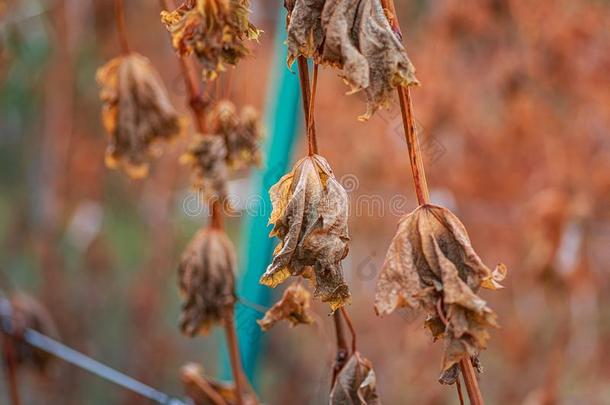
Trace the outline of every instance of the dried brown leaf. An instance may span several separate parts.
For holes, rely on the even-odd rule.
[[[273,208],[269,222],[274,226],[270,236],[278,236],[280,242],[274,252],[273,260],[261,278],[261,283],[274,288],[291,276],[302,276],[309,279],[315,287],[314,296],[330,304],[332,312],[348,302],[350,296],[348,287],[344,280],[341,262],[348,252],[348,201],[346,192],[336,179],[327,161],[318,154],[301,159],[296,164],[291,172],[283,177],[269,190]]]
[[[330,405],[380,405],[381,403],[376,390],[376,377],[370,361],[362,356],[359,352],[354,352],[338,375],[330,395]]]
[[[206,228],[199,231],[191,241],[182,255],[178,270],[179,278],[179,286],[185,300],[182,306],[182,314],[180,322],[180,326],[183,333],[189,336],[194,336],[198,334],[206,334],[213,324],[221,322],[231,312],[236,300],[234,281],[236,269],[236,257],[233,245],[226,235],[220,230]]]
[[[273,307],[266,312],[264,318],[257,321],[263,331],[267,331],[271,328],[278,322],[282,320],[287,320],[292,328],[300,324],[312,324],[314,321],[309,312],[311,295],[308,290],[299,283],[295,283],[286,289],[281,300],[276,303]]]
[[[225,141],[220,135],[204,135],[198,134],[186,153],[181,156],[181,162],[188,165],[191,168],[193,185],[197,190],[201,192],[206,201],[223,201],[226,197],[227,192],[226,187],[226,183],[228,179],[228,169],[226,164],[227,152]]]
[[[227,66],[235,66],[241,59],[249,54],[249,50],[244,44],[246,40],[257,40],[261,32],[249,20],[249,0],[198,0],[193,8],[184,5],[171,12],[165,11],[161,13],[161,19],[172,35],[172,43],[177,52],[182,56],[187,56],[194,53],[203,67],[203,77],[208,80],[214,80],[219,73],[225,71]]]
[[[132,178],[141,178],[146,176],[148,172],[147,158],[158,151],[154,148],[156,142],[171,140],[180,134],[182,125],[178,114],[171,103],[166,89],[159,75],[147,58],[135,53],[113,59],[99,69],[96,76],[100,89],[100,97],[103,103],[102,117],[104,126],[110,137],[110,142],[106,152],[106,162],[109,167],[122,169]]]
[[[367,121],[379,108],[388,106],[397,86],[406,86],[418,84],[415,74],[415,69],[408,57],[405,48],[392,30],[379,0],[295,0],[285,3],[289,11],[288,27],[288,62],[289,66],[299,56],[311,57],[320,63],[335,67],[341,70],[340,76],[350,85],[352,92],[364,90],[367,100],[367,112],[358,119]]]
[[[248,106],[243,107],[239,115],[235,106],[230,100],[220,100],[210,112],[207,118],[210,132],[222,136],[225,140],[227,148],[227,155],[226,159],[229,167],[234,170],[242,169],[252,165],[259,165],[261,160],[260,149],[260,145],[263,135],[262,125],[260,121],[260,116],[254,107]]]
[[[505,275],[505,268],[493,272],[484,265],[472,247],[464,226],[450,211],[442,207],[431,205],[423,205],[401,219],[397,233],[390,246],[378,281],[375,302],[377,314],[388,314],[401,307],[419,308],[435,316],[428,316],[425,324],[435,339],[443,338],[445,345],[443,371],[447,371],[465,356],[473,357],[486,347],[489,336],[488,328],[497,326],[495,314],[476,293],[484,285],[490,285],[495,276],[497,281]],[[444,319],[437,315],[439,307],[442,311]]]

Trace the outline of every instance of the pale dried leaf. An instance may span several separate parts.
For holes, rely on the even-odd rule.
[[[285,320],[289,322],[292,328],[300,324],[312,324],[314,321],[309,312],[311,295],[308,290],[299,283],[295,283],[286,289],[281,300],[276,303],[273,307],[266,312],[264,318],[257,321],[263,331],[267,331],[280,321]]]
[[[462,223],[447,209],[429,204],[421,206],[401,219],[397,233],[390,246],[378,280],[375,302],[377,314],[388,314],[401,307],[424,310],[429,314],[437,314],[438,308],[442,309],[444,319],[437,315],[427,317],[425,325],[431,332],[434,339],[444,339],[445,347],[442,371],[449,370],[466,355],[473,357],[486,348],[489,337],[488,328],[497,327],[495,314],[476,293],[487,280],[493,279],[493,274],[483,263],[470,244],[470,240]],[[505,270],[497,270],[505,275]]]
[[[269,222],[274,226],[270,236],[278,236],[280,243],[275,250],[273,260],[261,278],[261,283],[271,287],[275,287],[291,276],[307,276],[315,287],[314,296],[329,304],[333,312],[349,300],[349,290],[344,280],[341,262],[348,252],[348,243],[349,239],[347,227],[348,209],[347,193],[337,181],[330,167],[323,157],[315,155],[299,160],[290,174],[281,178],[279,182],[271,188],[270,192],[273,208]]]

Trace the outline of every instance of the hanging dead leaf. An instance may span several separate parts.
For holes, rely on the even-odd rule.
[[[354,352],[338,375],[330,395],[330,405],[380,405],[381,403],[377,393],[376,384],[376,376],[370,361],[362,356],[359,352]]]
[[[287,62],[289,66],[300,56],[311,58],[316,58],[318,50],[323,42],[324,34],[321,23],[321,14],[326,0],[285,0],[285,6],[288,11],[287,28],[287,41],[288,53]]]
[[[308,290],[299,283],[295,283],[286,289],[281,300],[276,303],[273,307],[266,312],[264,318],[257,321],[263,331],[267,331],[273,327],[276,323],[282,320],[287,320],[292,328],[300,324],[311,324],[315,320],[309,315],[310,300],[311,296]]]
[[[197,190],[201,192],[206,201],[225,201],[227,192],[226,185],[228,177],[228,170],[226,164],[227,152],[225,142],[221,136],[215,135],[204,135],[198,134],[186,153],[181,156],[181,163],[186,164],[191,168],[193,185]]]
[[[421,206],[401,219],[397,233],[390,246],[378,281],[374,307],[378,314],[388,314],[401,307],[421,309],[431,314],[425,323],[435,339],[444,338],[445,348],[442,370],[447,371],[465,356],[474,357],[486,347],[489,337],[488,328],[497,326],[495,314],[476,293],[483,286],[496,287],[506,273],[504,266],[494,272],[485,266],[472,247],[465,228],[458,218],[445,208],[429,204]],[[438,316],[439,308],[443,312]]]
[[[236,269],[236,257],[233,245],[224,232],[219,230],[206,228],[199,231],[191,241],[182,255],[178,270],[180,290],[184,296],[185,300],[182,306],[182,315],[180,321],[180,327],[183,333],[189,336],[194,336],[198,334],[206,334],[212,325],[223,321],[226,316],[231,313],[236,300],[234,281]]]
[[[314,296],[329,304],[332,312],[349,301],[350,295],[348,287],[344,280],[341,262],[348,252],[348,200],[347,193],[336,179],[327,161],[318,154],[301,159],[296,164],[291,172],[283,177],[269,190],[273,208],[269,222],[274,226],[270,236],[276,236],[281,240],[274,252],[273,260],[259,282],[273,288],[292,276],[302,276],[310,280],[315,287]]]
[[[100,97],[103,103],[102,117],[104,126],[110,137],[110,143],[106,152],[106,163],[109,167],[122,169],[132,178],[141,178],[146,176],[148,172],[147,158],[152,154],[158,153],[157,142],[171,140],[180,134],[182,125],[178,114],[171,103],[165,87],[159,75],[147,58],[135,53],[113,59],[99,69],[96,76],[100,89]]]
[[[161,19],[171,33],[173,46],[180,55],[184,57],[194,53],[203,67],[203,77],[208,80],[214,80],[219,73],[225,71],[227,66],[235,66],[241,59],[250,53],[244,42],[248,40],[257,40],[261,32],[249,20],[249,0],[197,0],[192,8],[186,3],[171,12],[165,11],[161,13]]]
[[[392,29],[379,0],[295,0],[286,3],[289,14],[287,29],[288,33],[288,62],[290,66],[298,56],[311,57],[319,63],[335,67],[341,70],[340,76],[350,85],[352,92],[364,90],[367,100],[367,112],[358,118],[366,121],[380,108],[388,106],[392,99],[393,91],[399,86],[407,86],[420,84],[415,76],[415,69],[408,57],[404,47]]]
[[[213,133],[222,136],[225,140],[227,147],[227,163],[230,168],[234,170],[242,169],[252,165],[256,165],[260,164],[260,144],[263,133],[258,112],[252,106],[247,106],[243,107],[239,116],[235,106],[230,100],[220,100],[210,112],[208,116],[208,129]]]

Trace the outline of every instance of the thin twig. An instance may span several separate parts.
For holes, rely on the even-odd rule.
[[[11,401],[11,405],[20,405],[20,400],[17,379],[17,367],[15,353],[14,338],[7,334],[3,334],[3,347],[4,363],[8,382]]]
[[[464,405],[464,400],[462,391],[461,386],[459,375],[458,374],[458,378],[456,380],[456,387],[460,404],[460,405]]]
[[[317,147],[315,127],[315,121],[314,117],[310,117],[310,110],[311,94],[308,63],[306,58],[300,55],[297,60],[298,64],[299,77],[304,111],[305,123],[307,124],[308,142],[308,151],[310,156],[317,153]]]
[[[470,400],[471,405],[483,405],[484,401],[478,384],[478,380],[471,360],[469,357],[465,357],[459,363],[461,371],[466,387]]]
[[[319,66],[316,62],[314,65],[313,79],[311,91],[311,95],[309,103],[308,116],[307,128],[308,142],[308,147],[310,155],[318,153],[317,141],[315,129],[314,113],[318,76]]]
[[[242,367],[238,344],[233,317],[233,311],[229,311],[225,318],[225,327],[227,346],[228,348],[232,371],[236,392],[236,399],[237,405],[243,405],[244,403],[243,397],[245,385],[244,382],[244,373]]]
[[[202,377],[196,369],[192,369],[189,367],[184,367],[182,374],[182,378],[184,385],[185,383],[187,393],[194,401],[198,405],[206,403],[208,399],[215,405],[227,405],[227,403],[223,397]],[[195,391],[194,387],[202,392],[200,393]]]
[[[189,105],[196,128],[202,134],[206,134],[206,125],[205,114],[207,107],[209,104],[207,97],[204,97],[197,75],[195,67],[192,62],[191,57],[178,57],[183,78],[189,97]],[[176,6],[172,0],[160,0],[161,7],[166,10],[170,10]]]
[[[117,28],[117,32],[122,54],[126,55],[130,53],[130,49],[128,44],[126,28],[125,24],[123,0],[115,0],[115,16]]]
[[[352,337],[352,345],[351,347],[352,353],[356,353],[356,344],[357,338],[355,328],[354,328],[350,317],[347,311],[343,306],[340,310],[343,317],[345,320],[349,330]]]
[[[333,369],[331,385],[331,390],[335,383],[337,376],[341,370],[344,366],[348,358],[349,354],[348,345],[346,340],[342,321],[340,313],[336,310],[333,315],[335,329],[337,342],[337,351],[334,366],[333,364]]]

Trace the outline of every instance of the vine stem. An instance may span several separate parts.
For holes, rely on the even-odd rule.
[[[190,57],[178,57],[180,67],[185,85],[189,98],[189,106],[197,131],[202,134],[206,134],[206,127],[205,112],[209,103],[204,96],[198,79],[195,67]],[[171,0],[160,0],[161,7],[165,10],[170,10],[175,7],[175,3]]]
[[[422,155],[415,128],[412,104],[410,92],[408,87],[401,86],[397,89],[400,102],[402,116],[408,148],[410,164],[417,198],[420,205],[429,203],[429,194],[423,162]],[[479,388],[477,377],[470,358],[464,358],[459,363],[461,372],[465,383],[470,400],[472,405],[481,405],[484,403],[482,395]],[[395,8],[393,0],[381,0],[382,7],[386,10],[390,17],[389,22],[397,36],[402,39],[399,21],[396,16]],[[441,307],[439,315],[443,316]]]
[[[224,399],[199,373],[197,369],[185,368],[182,373],[182,380],[188,391],[193,391],[188,395],[192,396],[196,404],[205,403],[208,399],[215,405],[227,405],[227,403]],[[196,387],[200,392],[189,388],[192,386]]]
[[[244,405],[244,401],[243,397],[245,385],[244,382],[244,374],[241,361],[233,316],[233,310],[230,310],[226,316],[224,324],[232,371],[236,392],[236,399],[237,405]]]
[[[124,13],[124,7],[123,0],[115,0],[115,15],[117,28],[117,32],[121,49],[122,54],[126,55],[130,53],[130,48],[128,44]]]
[[[308,59],[300,55],[297,60],[302,98],[303,100],[304,115],[307,128],[308,142],[308,151],[309,157],[318,152],[315,125],[315,120],[313,114],[313,103],[315,95],[315,88],[317,84],[317,65],[314,69],[314,90],[312,91],[310,86],[309,71],[307,60]]]
[[[334,311],[333,317],[336,335],[337,351],[333,368],[332,378],[331,385],[331,391],[334,386],[337,376],[346,363],[349,356],[349,350],[347,342],[345,335],[343,323],[341,317],[341,313],[338,311]]]
[[[3,336],[3,351],[6,373],[8,381],[10,396],[12,405],[20,405],[20,400],[17,379],[17,367],[15,353],[14,338],[5,333]]]

